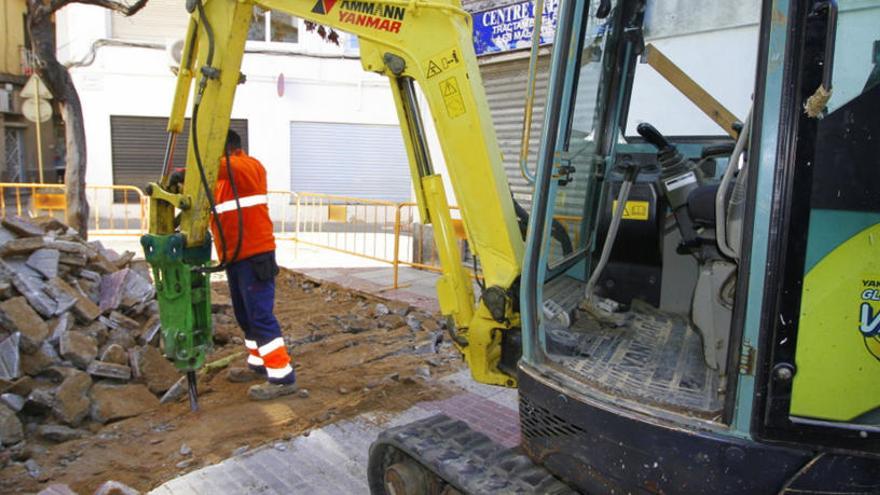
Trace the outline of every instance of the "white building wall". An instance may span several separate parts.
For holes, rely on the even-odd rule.
[[[266,165],[270,188],[286,189],[290,183],[290,121],[301,121],[399,125],[388,81],[385,77],[365,72],[351,49],[332,45],[300,29],[300,44],[284,47],[277,44],[249,42],[242,67],[248,81],[238,88],[231,118],[248,120],[249,152]],[[111,45],[98,47],[93,61],[89,61],[88,53],[96,41],[112,39],[110,11],[96,7],[73,4],[59,11],[57,18],[59,55],[62,63],[86,60],[87,65],[72,68],[71,73],[82,103],[87,137],[88,167],[85,181],[92,186],[113,184],[110,115],[165,117],[169,115],[176,80],[169,68],[170,60],[162,43],[152,41],[137,43],[132,40],[115,40]],[[446,172],[438,149],[434,141],[435,171]],[[284,74],[284,96],[278,97],[277,86],[279,74]],[[327,146],[344,145],[328,135]],[[429,136],[434,134],[432,122],[428,118]],[[122,46],[122,43],[133,43],[144,46]],[[168,42],[176,38],[172,33],[168,33]]]

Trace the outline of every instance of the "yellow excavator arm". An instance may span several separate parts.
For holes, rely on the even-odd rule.
[[[519,315],[513,310],[524,247],[472,44],[471,18],[457,0],[406,1],[330,0],[187,0],[187,10],[191,12],[168,130],[172,139],[183,130],[185,111],[193,91],[192,127],[187,156],[188,169],[198,168],[199,173],[188,172],[181,188],[170,186],[168,164],[161,182],[147,188],[151,201],[150,233],[142,241],[156,276],[166,348],[168,340],[181,343],[168,354],[182,370],[191,371],[202,360],[192,358],[209,345],[210,319],[203,314],[209,293],[204,273],[210,260],[204,258],[211,207],[209,201],[223,153],[236,86],[246,80],[239,72],[254,6],[278,11],[359,36],[362,68],[388,77],[396,106],[422,221],[432,224],[443,271],[437,290],[442,313],[454,322],[453,338],[478,382],[515,387],[516,377],[499,369],[503,336],[519,326]],[[439,139],[471,249],[480,260],[486,289],[479,301],[475,300],[472,282],[462,264],[442,179],[433,169],[416,94],[416,84],[425,96]],[[175,222],[175,208],[182,210]]]

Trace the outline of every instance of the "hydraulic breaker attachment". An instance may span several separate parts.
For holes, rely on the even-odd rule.
[[[211,258],[210,236],[203,245],[195,248],[186,248],[184,237],[180,234],[160,235],[146,234],[141,239],[147,262],[151,265],[156,286],[159,305],[165,356],[182,372],[194,372],[204,364],[206,355],[211,350],[212,340],[210,290],[209,275],[197,269],[207,265]]]

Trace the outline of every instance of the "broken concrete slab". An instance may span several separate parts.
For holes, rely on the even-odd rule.
[[[20,345],[23,352],[32,353],[36,351],[49,334],[48,326],[27,301],[25,297],[20,296],[4,301],[0,305],[0,322],[10,330],[20,333],[21,337]]]
[[[52,410],[56,418],[65,423],[72,426],[78,425],[88,415],[91,405],[91,401],[88,393],[93,383],[91,378],[87,373],[77,370],[76,373],[66,378],[58,388],[56,392]]]
[[[5,445],[12,445],[24,440],[24,431],[22,425],[15,412],[15,411],[0,403],[0,444]]]
[[[23,373],[31,376],[35,376],[43,372],[59,361],[61,360],[54,348],[49,342],[45,341],[40,346],[34,353],[26,353],[21,355],[21,368]]]
[[[21,373],[20,364],[20,353],[19,348],[20,334],[14,333],[0,342],[0,379],[11,381],[19,377]]]
[[[70,313],[65,313],[47,323],[50,329],[50,335],[47,341],[58,347],[60,339],[63,334],[73,328],[74,318]]]
[[[7,392],[0,395],[0,403],[4,404],[11,409],[16,412],[21,411],[24,406],[26,398],[17,394]]]
[[[0,224],[11,232],[22,237],[40,237],[46,233],[41,226],[25,218],[19,216],[11,215],[0,220]]]
[[[135,320],[124,315],[118,311],[112,311],[108,317],[111,324],[107,325],[113,328],[117,328],[126,329],[132,331],[140,330],[141,324]]]
[[[43,285],[42,281],[31,275],[18,267],[15,267],[3,260],[0,260],[0,273],[10,279],[15,289],[25,297],[30,305],[44,318],[49,318],[54,316],[57,305],[55,301],[42,290]],[[34,272],[23,264],[20,266],[24,268],[29,272]]]
[[[99,347],[103,347],[109,338],[109,330],[106,325],[99,321],[95,321],[80,330],[84,334],[88,335],[94,339]]]
[[[60,256],[59,251],[55,249],[48,249],[44,248],[33,251],[26,261],[26,265],[43,275],[46,279],[50,279],[58,275],[58,268]],[[29,238],[33,240],[38,238]]]
[[[23,237],[25,238],[14,239],[6,242],[0,250],[0,254],[5,257],[21,255],[28,255],[45,247],[46,243],[45,239],[42,237]]]
[[[131,365],[136,371],[137,376],[145,382],[150,391],[157,394],[166,392],[179,380],[180,374],[171,362],[163,356],[159,349],[150,345],[145,345],[132,350],[130,354],[132,358]]]
[[[47,242],[46,247],[60,251],[60,252],[80,256],[84,256],[87,260],[88,250],[86,246],[79,242],[67,240],[54,239]]]
[[[86,255],[77,253],[61,252],[59,256],[59,263],[73,267],[85,267],[88,262]]]
[[[146,386],[137,384],[119,385],[104,383],[99,383],[92,386],[90,393],[93,402],[91,410],[91,416],[96,422],[105,423],[138,415],[158,407],[159,401],[149,390]]]
[[[97,356],[98,346],[95,338],[81,332],[74,330],[63,333],[58,346],[62,356],[81,369],[86,369],[91,361]]]
[[[145,322],[137,339],[139,344],[150,344],[154,342],[158,336],[161,328],[161,322],[158,314],[154,314]]]
[[[104,349],[104,350],[101,354],[100,360],[106,363],[118,364],[126,366],[129,364],[128,355],[125,349],[120,344],[111,344]]]
[[[25,411],[35,414],[43,414],[50,411],[54,402],[56,389],[43,383],[35,382],[36,386],[27,397],[24,408]]]
[[[102,313],[118,308],[121,302],[123,294],[122,293],[125,280],[129,272],[128,268],[106,275],[102,279],[100,289],[99,307]]]
[[[37,434],[41,437],[52,442],[60,443],[83,438],[89,435],[87,431],[76,429],[61,425],[50,425],[42,425],[37,428]]]
[[[75,300],[73,307],[74,312],[79,320],[84,323],[94,321],[101,313],[99,307],[87,297],[59,277],[51,278],[46,285],[59,293],[62,293]]]
[[[29,220],[35,224],[40,226],[46,233],[55,232],[63,232],[67,230],[67,226],[60,220],[50,215],[42,215],[33,217]]]
[[[89,364],[87,370],[88,374],[94,377],[107,378],[126,381],[131,379],[131,368],[128,366],[94,360]]]
[[[135,347],[136,343],[132,334],[128,330],[120,328],[110,330],[107,342],[109,344],[118,344],[127,350]]]

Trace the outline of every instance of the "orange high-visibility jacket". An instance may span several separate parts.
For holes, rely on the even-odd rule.
[[[259,254],[275,250],[275,241],[273,233],[273,225],[269,215],[267,193],[267,181],[265,168],[258,160],[245,154],[241,149],[230,154],[230,163],[238,193],[243,219],[242,223],[246,234],[243,238],[237,261]],[[217,220],[221,223],[226,243],[226,262],[232,261],[239,235],[239,225],[235,199],[227,171],[225,156],[221,159],[215,193]],[[216,222],[212,221],[211,226],[218,255],[223,251]]]

